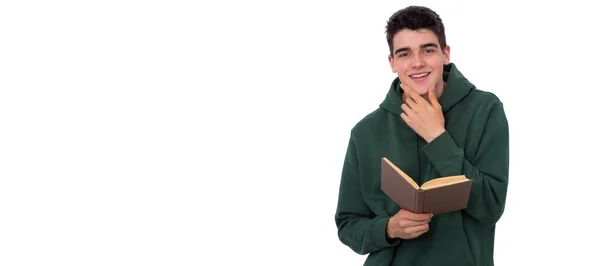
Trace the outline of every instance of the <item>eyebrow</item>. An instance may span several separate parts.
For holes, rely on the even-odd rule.
[[[423,48],[431,47],[438,48],[438,45],[434,43],[428,43],[420,45],[420,49],[425,49]],[[402,47],[404,48],[400,48],[395,51],[394,54],[397,54],[401,52],[408,51],[411,49],[407,47]]]

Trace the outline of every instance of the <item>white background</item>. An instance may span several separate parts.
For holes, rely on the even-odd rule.
[[[445,22],[452,61],[478,88],[496,93],[504,102],[511,129],[510,184],[505,214],[497,225],[495,259],[497,265],[593,264],[600,230],[593,216],[597,209],[598,128],[597,93],[598,88],[597,10],[578,1],[535,5],[525,1],[478,4],[449,1],[396,1],[358,2],[294,1],[222,1],[202,4],[192,1],[7,1],[0,4],[0,265],[362,265],[365,257],[354,254],[338,241],[334,218],[340,173],[350,128],[382,101],[394,76],[386,60],[385,22],[396,10],[415,3],[432,7]]]

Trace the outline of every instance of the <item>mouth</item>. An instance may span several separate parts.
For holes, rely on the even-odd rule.
[[[432,72],[422,72],[424,73],[420,73],[409,75],[408,75],[410,78],[417,79],[423,78],[429,75]]]

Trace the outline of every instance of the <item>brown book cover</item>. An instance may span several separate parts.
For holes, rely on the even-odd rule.
[[[442,177],[430,180],[419,187],[415,181],[395,165],[387,157],[382,157],[381,162],[381,189],[397,204],[403,209],[416,213],[432,213],[435,215],[463,209],[467,207],[471,188],[472,181],[464,175]]]

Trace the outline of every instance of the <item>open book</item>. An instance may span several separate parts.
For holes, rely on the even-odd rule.
[[[419,187],[415,181],[395,165],[387,157],[382,157],[381,162],[381,189],[397,204],[403,209],[416,213],[432,213],[435,215],[463,209],[467,206],[471,188],[472,181],[463,175],[451,176],[436,178],[424,183]]]

